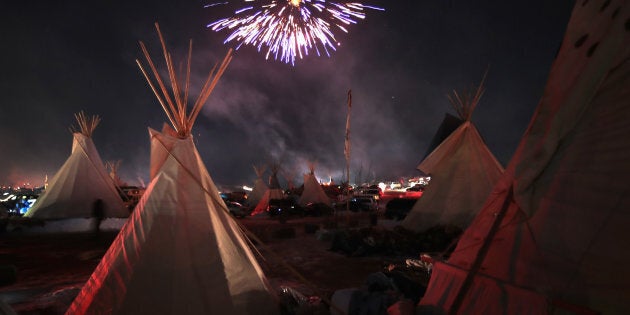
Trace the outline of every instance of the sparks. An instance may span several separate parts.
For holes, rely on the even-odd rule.
[[[336,39],[333,30],[338,30],[348,33],[347,26],[365,18],[365,9],[384,11],[384,9],[355,2],[340,3],[321,0],[241,0],[248,5],[235,11],[233,16],[220,19],[206,26],[216,32],[227,30],[231,31],[223,43],[236,42],[236,50],[245,45],[249,45],[264,53],[267,60],[271,57],[277,60],[295,65],[296,59],[302,59],[313,50],[319,57],[324,52],[329,58],[331,51],[335,51],[340,44]]]

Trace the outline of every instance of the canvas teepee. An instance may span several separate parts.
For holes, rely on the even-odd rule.
[[[303,206],[309,203],[322,203],[331,206],[332,201],[325,193],[323,189],[317,180],[314,174],[315,164],[311,162],[309,164],[309,168],[310,172],[304,175],[304,188],[301,196],[298,202],[301,206]]]
[[[200,157],[191,136],[191,129],[197,115],[231,60],[231,50],[220,65],[210,73],[190,113],[186,110],[190,72],[190,49],[187,64],[185,84],[178,80],[173,69],[173,62],[158,27],[158,30],[171,81],[172,97],[168,92],[143,43],[142,48],[153,75],[152,80],[138,61],[140,67],[175,129],[165,128],[162,133],[151,129],[151,181],[138,205],[69,309],[69,314],[275,314],[275,301],[267,289],[267,282],[242,232],[230,215]]]
[[[252,191],[248,196],[247,201],[250,206],[255,206],[259,203],[263,196],[266,191],[267,191],[268,187],[263,181],[262,177],[267,167],[263,165],[259,166],[253,166],[253,167],[257,177],[254,184]]]
[[[281,173],[287,183],[287,189],[292,192],[296,189],[294,179],[296,175],[296,174],[295,170],[290,169],[292,170],[283,169]]]
[[[471,116],[483,93],[483,84],[484,78],[475,93],[464,93],[462,97],[456,91],[449,99],[456,110],[463,123],[456,129],[430,154],[424,159],[418,167],[420,171],[431,175],[431,182],[402,223],[403,227],[413,230],[421,231],[436,225],[453,225],[465,228],[472,220],[490,193],[493,186],[504,170],[488,148],[471,120]]]
[[[279,163],[272,163],[270,166],[271,175],[269,177],[269,182],[268,187],[254,209],[251,214],[252,216],[264,213],[266,212],[269,205],[270,200],[275,199],[284,199],[285,197],[284,192],[281,187],[278,180],[277,175],[280,169]]]
[[[511,161],[479,213],[462,237],[447,263],[436,263],[426,294],[420,303],[423,309],[434,308],[450,314],[630,314],[630,213],[630,98],[630,3],[626,1],[579,1],[575,4],[561,47],[551,68],[543,96],[525,133]]]
[[[121,162],[121,160],[117,160],[115,161],[106,161],[105,164],[106,168],[109,172],[109,174],[112,179],[117,187],[121,187],[126,186],[126,183],[118,176],[118,172]]]
[[[124,206],[120,195],[108,173],[92,140],[91,136],[101,119],[97,116],[88,117],[81,112],[74,115],[80,128],[73,128],[73,139],[72,152],[70,156],[54,176],[43,193],[24,216],[43,219],[87,218],[92,217],[92,210],[95,200],[100,199],[104,202],[105,217],[129,217],[129,212]]]

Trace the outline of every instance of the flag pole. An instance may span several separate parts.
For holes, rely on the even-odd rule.
[[[349,185],[350,177],[350,120],[352,100],[351,90],[348,90],[347,99],[348,108],[346,124],[345,140],[344,153],[346,161],[346,214],[349,215],[350,190],[350,183]]]

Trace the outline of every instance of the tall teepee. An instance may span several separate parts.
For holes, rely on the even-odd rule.
[[[490,193],[491,189],[503,171],[502,167],[487,147],[475,126],[471,121],[471,116],[483,93],[483,86],[484,79],[474,93],[465,93],[461,96],[456,92],[448,98],[460,117],[464,122],[425,158],[418,167],[420,171],[431,175],[431,182],[402,223],[404,228],[420,231],[436,225],[454,225],[464,228],[468,225]]]
[[[630,314],[630,199],[630,81],[630,3],[626,1],[579,1],[575,4],[561,47],[551,68],[543,96],[523,137],[504,173],[469,228],[465,231],[447,263],[436,263],[426,294],[420,302],[422,309],[437,308],[433,313],[464,314]]]
[[[257,215],[266,212],[269,205],[270,200],[275,199],[284,199],[285,197],[284,192],[281,187],[278,180],[277,175],[280,170],[280,166],[279,162],[275,162],[270,165],[271,176],[270,174],[269,179],[268,187],[252,212],[251,215]]]
[[[257,177],[256,178],[252,191],[248,196],[247,202],[251,206],[256,206],[262,198],[265,192],[267,191],[268,187],[264,182],[263,177],[266,169],[266,165],[256,166],[254,165],[253,167]]]
[[[298,203],[303,206],[310,203],[322,203],[331,206],[332,202],[331,200],[325,193],[319,182],[317,180],[314,174],[315,166],[315,162],[309,162],[309,173],[304,174],[304,182],[303,186],[304,188],[299,200],[298,199]]]
[[[67,314],[275,314],[275,302],[267,288],[267,282],[241,230],[229,214],[194,144],[191,131],[196,117],[232,58],[230,50],[218,68],[213,69],[194,104],[191,113],[187,112],[191,54],[189,50],[185,82],[179,81],[174,70],[171,55],[167,52],[165,42],[158,28],[173,93],[169,94],[144,44],[140,44],[153,75],[152,80],[139,62],[140,67],[175,129],[166,128],[162,133],[151,129],[151,181],[135,210],[70,308]]]
[[[100,120],[98,116],[89,117],[81,112],[75,115],[79,128],[73,128],[73,139],[72,152],[70,156],[52,179],[43,193],[24,216],[43,219],[86,218],[92,217],[92,210],[94,202],[100,198],[104,204],[106,217],[129,217],[129,212],[124,206],[120,195],[112,180],[108,174],[91,137]]]

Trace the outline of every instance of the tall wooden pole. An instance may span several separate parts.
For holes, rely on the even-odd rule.
[[[344,153],[346,161],[346,213],[349,214],[350,190],[349,186],[350,176],[349,172],[350,170],[350,123],[352,100],[351,90],[348,90],[347,99],[348,108],[346,124],[345,142]]]

